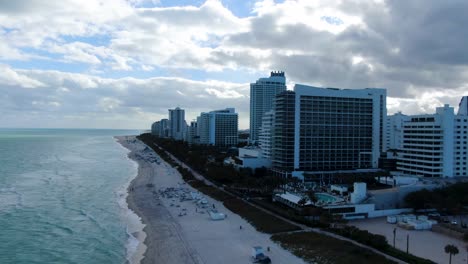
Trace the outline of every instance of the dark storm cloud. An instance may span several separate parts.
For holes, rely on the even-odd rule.
[[[272,69],[280,68],[285,70],[290,78],[297,82],[319,83],[325,86],[348,87],[354,88],[363,87],[387,87],[389,96],[411,98],[417,95],[417,91],[421,92],[448,88],[454,89],[462,94],[468,75],[468,34],[466,26],[468,22],[468,1],[388,1],[381,5],[370,2],[354,2],[346,1],[339,6],[342,12],[360,16],[364,25],[352,25],[337,34],[315,29],[301,23],[278,25],[279,16],[268,15],[252,18],[250,31],[233,35],[228,38],[228,44],[248,47],[274,50],[271,60]],[[362,57],[362,62],[353,64],[353,57]],[[288,50],[297,51],[297,54],[287,55]]]

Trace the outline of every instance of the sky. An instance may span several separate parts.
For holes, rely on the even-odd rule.
[[[457,108],[461,96],[468,95],[468,0],[414,0],[410,1],[358,0],[250,0],[105,0],[93,1],[71,0],[0,0],[0,127],[31,128],[115,128],[146,129],[155,121],[168,116],[168,109],[178,107],[185,108],[188,123],[200,113],[234,106],[239,114],[239,128],[249,128],[249,84],[277,69],[285,71],[289,90],[297,83],[323,87],[354,88],[378,87],[387,89],[387,108],[389,114],[400,111],[406,114],[434,113],[436,107],[449,104]]]

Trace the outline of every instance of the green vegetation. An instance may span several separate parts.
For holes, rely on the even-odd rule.
[[[462,215],[467,213],[468,199],[468,182],[459,182],[445,187],[432,190],[423,189],[423,190],[408,194],[405,198],[406,205],[416,210],[425,209],[436,209],[440,212],[457,216]],[[449,222],[448,218],[441,217],[437,219],[440,221],[439,227],[448,231],[450,230],[455,232],[455,234],[462,236],[465,241],[468,241],[467,223],[460,218],[460,225],[454,225]]]
[[[255,169],[257,170],[245,169],[237,170],[231,166],[225,166],[223,163],[225,158],[232,156],[237,153],[232,153],[227,149],[218,148],[213,146],[201,145],[189,145],[185,142],[164,138],[160,138],[147,134],[143,134],[137,137],[153,149],[166,161],[168,155],[156,147],[155,144],[167,151],[199,173],[203,175],[208,179],[218,185],[227,185],[233,188],[247,188],[266,195],[271,194],[274,189],[280,185],[285,183],[285,179],[278,177],[269,175],[265,168]],[[168,161],[173,166],[177,165],[172,161]]]
[[[272,240],[280,243],[282,247],[292,251],[294,254],[303,258],[308,262],[313,263],[336,264],[353,264],[357,263],[361,264],[382,263],[395,263],[369,250],[361,248],[349,242],[340,240],[312,232],[299,232],[301,233],[278,234],[272,236]]]
[[[416,209],[416,210],[421,209],[434,208],[441,211],[445,211],[454,214],[459,214],[463,211],[463,206],[468,206],[468,200],[468,183],[464,182],[453,184],[444,188],[440,188],[430,191],[426,189],[408,194],[405,198],[405,201],[409,207]]]
[[[230,199],[223,202],[224,206],[233,212],[240,215],[255,227],[258,231],[266,233],[273,234],[277,233],[301,230],[302,229],[297,226],[289,223],[283,220],[252,206],[240,199]]]
[[[389,246],[385,237],[381,235],[372,234],[366,230],[361,230],[355,227],[351,226],[345,226],[347,227],[336,229],[331,229],[333,232],[340,235],[354,240],[379,250],[383,250]]]
[[[222,202],[229,199],[233,199],[235,197],[234,196],[230,194],[215,187],[206,185],[204,182],[196,180],[189,183],[192,187],[196,189],[202,193],[211,197],[214,199]]]
[[[381,235],[373,234],[365,230],[361,230],[355,227],[351,226],[346,226],[343,228],[336,229],[330,228],[329,231],[333,232],[342,236],[349,238],[365,245],[367,245],[394,257],[409,263],[422,264],[430,264],[435,262],[409,254],[398,249],[394,248],[388,244],[386,238]]]

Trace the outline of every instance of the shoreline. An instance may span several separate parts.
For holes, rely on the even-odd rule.
[[[140,263],[188,263],[219,264],[217,263],[234,264],[251,262],[251,250],[253,246],[261,246],[272,250],[267,253],[275,263],[305,263],[303,259],[298,257],[271,240],[271,235],[257,231],[253,226],[240,216],[227,209],[222,202],[201,194],[209,207],[215,208],[229,217],[221,221],[213,221],[208,214],[206,207],[201,207],[197,201],[184,201],[171,195],[164,194],[166,190],[172,190],[199,193],[198,191],[184,181],[178,170],[167,163],[155,152],[134,136],[127,137],[121,137],[119,142],[126,148],[130,150],[129,157],[138,163],[138,174],[128,187],[129,193],[127,200],[129,206],[141,219],[145,226],[143,230],[147,235],[143,242],[147,248]]]
[[[126,157],[134,166],[136,170],[135,174],[131,176],[124,186],[118,191],[119,197],[119,203],[121,207],[125,209],[125,216],[127,225],[126,228],[126,232],[128,237],[126,244],[126,264],[139,264],[143,258],[145,252],[147,248],[144,242],[147,235],[143,230],[145,226],[141,218],[128,203],[129,189],[131,184],[133,180],[138,177],[138,169],[139,165],[137,161],[129,157],[131,150],[125,147],[122,142],[127,137],[123,136],[114,136],[115,142],[123,149],[127,152]]]
[[[133,178],[127,188],[128,193],[126,200],[129,210],[133,211],[141,220],[144,227],[142,231],[143,236],[138,236],[139,244],[145,249],[140,248],[136,251],[142,256],[135,258],[136,263],[148,264],[153,263],[204,263],[195,257],[196,253],[187,244],[183,237],[179,232],[180,228],[165,206],[161,206],[162,202],[156,197],[154,192],[150,191],[149,185],[153,185],[155,171],[152,164],[141,158],[141,152],[147,147],[143,143],[139,144],[135,136],[124,136],[122,137],[116,137],[118,143],[130,151],[128,154],[128,158],[137,163],[138,167],[137,177]]]

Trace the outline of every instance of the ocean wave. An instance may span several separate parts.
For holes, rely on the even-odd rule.
[[[146,235],[143,230],[144,226],[139,216],[129,208],[127,203],[128,189],[133,179],[137,177],[138,173],[138,163],[128,157],[129,150],[119,143],[117,144],[123,148],[126,159],[133,165],[133,177],[129,178],[127,183],[119,188],[115,193],[116,194],[119,207],[122,209],[122,217],[124,218],[127,225],[126,227],[127,239],[126,247],[127,251],[127,262],[131,264],[136,264],[140,263],[142,257],[146,249],[146,247],[143,242]]]
[[[128,226],[126,230],[127,236],[127,242],[126,246],[127,252],[127,261],[130,263],[134,264],[132,258],[133,260],[133,256],[137,253],[140,242],[136,236],[129,232],[128,228]]]
[[[22,194],[17,191],[14,187],[3,187],[5,188],[0,188],[0,212],[13,209],[22,207],[23,203],[23,199]]]

